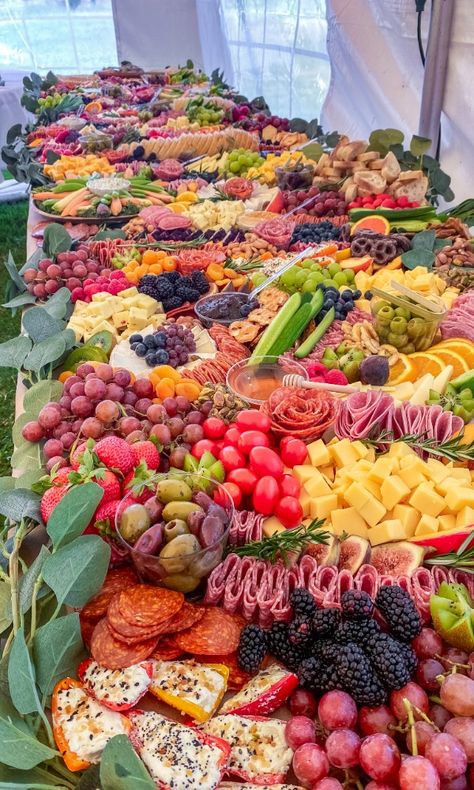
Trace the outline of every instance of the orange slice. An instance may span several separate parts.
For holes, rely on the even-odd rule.
[[[102,108],[102,103],[96,100],[92,101],[85,105],[85,111],[89,112],[90,113],[96,113],[101,112]]]
[[[440,350],[447,350],[452,351],[460,355],[468,365],[469,369],[474,368],[474,343],[464,338],[453,338],[442,342],[436,346],[431,348],[429,352],[436,353]]]
[[[436,350],[436,357],[442,362],[443,366],[452,365],[453,369],[452,378],[454,379],[470,369],[469,363],[458,353],[448,348],[444,348]]]
[[[442,372],[446,364],[451,364],[449,363],[445,363],[435,354],[424,352],[418,352],[410,355],[410,359],[415,366],[417,374],[415,378],[419,378],[425,374],[429,373],[435,376]]]
[[[401,353],[396,363],[390,369],[389,385],[393,385],[409,381],[410,382],[414,382],[418,376],[416,365],[411,361],[411,357]]]

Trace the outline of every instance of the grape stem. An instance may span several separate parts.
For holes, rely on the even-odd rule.
[[[468,670],[472,667],[469,665],[463,664],[456,662],[454,662],[447,658],[438,654],[435,654],[435,658],[436,658],[442,663],[450,664],[450,665],[455,667],[458,668],[468,669]]]
[[[416,733],[415,727],[415,723],[412,706],[408,698],[404,697],[403,700],[403,704],[407,713],[408,723],[410,729],[411,751],[413,756],[418,756],[418,749]]]

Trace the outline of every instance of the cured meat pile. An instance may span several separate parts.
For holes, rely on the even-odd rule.
[[[183,215],[176,213],[165,207],[155,206],[149,206],[140,211],[139,217],[145,221],[147,228],[151,231],[155,230],[170,231],[189,228],[192,224],[191,220]]]
[[[166,181],[172,181],[182,177],[184,173],[184,167],[178,160],[172,159],[166,159],[154,165],[152,169],[156,178]]]
[[[237,362],[250,356],[249,350],[231,336],[227,328],[218,324],[214,324],[208,331],[217,346],[218,351],[212,360],[205,360],[187,373],[187,378],[193,379],[202,385],[209,383],[214,384],[225,383],[228,370]]]
[[[334,566],[319,566],[314,558],[308,555],[304,556],[298,564],[288,569],[281,563],[274,564],[251,557],[240,557],[231,553],[222,564],[213,570],[208,580],[205,602],[209,604],[220,605],[228,612],[241,614],[246,618],[266,627],[271,625],[274,620],[287,621],[291,618],[290,594],[297,587],[304,587],[312,594],[319,607],[338,607],[343,593],[352,589],[364,590],[374,599],[380,586],[398,584],[411,595],[425,623],[430,620],[429,603],[430,596],[434,594],[442,581],[462,583],[468,587],[470,594],[474,594],[474,578],[469,574],[436,566],[432,569],[418,568],[409,576],[392,577],[379,574],[372,565],[363,565],[354,576],[348,569],[340,571]]]
[[[280,249],[288,249],[290,244],[295,225],[293,221],[282,219],[271,219],[271,220],[260,222],[254,226],[254,232],[261,238]]]
[[[260,410],[268,416],[272,422],[271,429],[280,440],[286,436],[296,437],[308,442],[314,441],[322,436],[327,429],[333,424],[338,412],[339,403],[330,393],[287,387],[282,387],[275,390],[265,402],[261,405]]]
[[[348,438],[354,441],[387,432],[396,440],[408,434],[414,434],[420,437],[435,439],[438,444],[442,444],[463,428],[463,419],[443,410],[440,405],[420,406],[404,402],[399,406],[395,406],[393,399],[389,394],[378,391],[353,393],[341,404],[334,428],[337,438]]]
[[[265,517],[252,511],[239,511],[235,511],[229,535],[229,544],[234,545],[241,546],[253,541],[260,541],[263,537],[263,525]]]
[[[459,296],[454,302],[446,317],[440,325],[440,329],[443,339],[456,337],[457,338],[462,337],[474,341],[474,291],[468,291]]]

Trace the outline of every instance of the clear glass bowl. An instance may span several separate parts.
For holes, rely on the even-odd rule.
[[[211,496],[219,489],[223,509],[228,517],[224,532],[219,539],[210,545],[191,553],[165,558],[137,551],[121,534],[121,521],[124,511],[136,501],[132,494],[127,495],[121,502],[116,514],[115,524],[118,537],[127,550],[141,580],[153,584],[166,587],[187,593],[194,592],[223,558],[234,514],[234,505],[226,489],[219,483],[203,474],[182,472],[165,473],[159,477],[163,480],[179,479],[194,485],[197,489],[195,493],[205,490]],[[163,542],[158,550],[162,549],[166,542]]]
[[[274,390],[284,386],[283,381],[284,376],[290,374],[297,374],[306,380],[309,378],[306,370],[299,362],[283,357],[273,357],[265,356],[251,361],[247,358],[236,363],[229,369],[225,382],[233,394],[251,404],[258,406],[265,402]]]
[[[202,309],[210,300],[219,300],[219,297],[232,295],[235,296],[238,301],[244,304],[251,298],[251,294],[236,291],[234,292],[223,292],[216,294],[212,294],[205,296],[197,301],[194,307],[194,311],[201,322],[205,327],[209,327],[214,323],[216,323],[228,326],[236,321],[245,320],[245,317],[239,316],[230,318],[226,317],[216,317],[216,318],[208,316]]]

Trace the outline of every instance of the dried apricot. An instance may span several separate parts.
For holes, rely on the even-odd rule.
[[[174,382],[180,382],[182,378],[180,373],[176,369],[169,365],[161,365],[153,369],[153,373],[156,373],[160,379],[167,378],[171,379]]]
[[[185,383],[182,381],[176,384],[176,389],[175,387],[176,395],[182,396],[186,398],[190,401],[192,401],[199,397],[201,390],[200,386],[196,383],[190,380],[189,383]]]
[[[168,397],[174,397],[175,393],[175,382],[170,378],[162,378],[156,386],[155,391],[158,397],[162,399],[162,400]]]
[[[150,266],[154,264],[158,263],[159,259],[155,250],[151,249],[147,249],[142,253],[141,263],[147,266]]]

